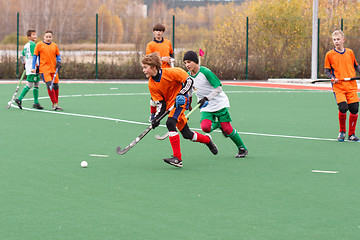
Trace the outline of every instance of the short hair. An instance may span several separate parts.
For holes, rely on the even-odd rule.
[[[332,36],[337,35],[341,35],[344,39],[345,37],[345,36],[342,30],[335,30],[332,34]]]
[[[27,33],[27,37],[31,37],[31,34],[35,32],[36,34],[36,31],[34,30],[28,30]]]
[[[141,61],[143,65],[144,64],[152,66],[155,66],[158,70],[161,69],[162,64],[161,60],[160,55],[158,52],[154,52],[144,56]]]
[[[157,24],[153,27],[153,31],[160,31],[165,32],[165,26],[159,23]]]
[[[46,30],[44,33],[44,34],[49,33],[51,33],[53,36],[53,32],[50,30]]]

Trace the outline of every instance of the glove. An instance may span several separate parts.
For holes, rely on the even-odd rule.
[[[151,123],[152,127],[152,129],[155,129],[158,125],[159,127],[160,121],[157,117],[156,115],[155,117],[152,121]]]
[[[197,103],[200,104],[200,109],[207,106],[209,102],[208,98],[206,97],[203,98]]]
[[[186,100],[185,96],[181,94],[178,94],[175,100],[175,106],[176,108],[180,108],[181,106],[185,104]]]
[[[61,62],[57,61],[56,64],[56,69],[57,67],[59,71],[60,70],[62,66]]]

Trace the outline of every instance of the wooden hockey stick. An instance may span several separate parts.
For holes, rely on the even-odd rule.
[[[163,140],[165,139],[169,136],[169,132],[165,133],[164,135],[160,136],[161,135],[156,135],[155,138],[159,140]],[[198,104],[184,117],[189,118],[190,115],[196,110],[200,107],[200,104]]]
[[[331,79],[321,79],[317,80],[311,81],[312,84],[319,82],[330,82],[333,80]],[[356,80],[360,80],[360,77],[356,77],[352,78],[348,78],[338,79],[340,81],[345,81]]]
[[[13,95],[11,101],[8,102],[7,109],[9,109],[14,101],[20,86],[25,75],[26,71],[24,70],[21,77],[19,82]]]
[[[151,124],[150,126],[145,129],[141,134],[132,141],[129,145],[122,149],[120,146],[117,147],[116,152],[121,155],[125,154],[127,152],[139,142],[142,138],[146,136],[148,132],[149,132],[153,129]],[[171,106],[164,114],[160,116],[159,121],[161,121],[166,115],[170,113],[170,112],[174,107],[175,106]]]

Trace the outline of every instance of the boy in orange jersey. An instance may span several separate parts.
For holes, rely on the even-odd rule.
[[[217,146],[212,142],[210,135],[204,135],[190,130],[184,112],[189,107],[189,95],[188,93],[192,86],[193,80],[182,68],[161,68],[161,62],[160,55],[155,52],[143,57],[142,62],[142,68],[144,73],[149,80],[148,84],[150,93],[152,98],[157,104],[157,112],[151,124],[154,130],[160,123],[159,117],[169,108],[174,105],[175,107],[169,114],[166,124],[169,134],[169,138],[173,153],[173,157],[162,159],[167,163],[177,167],[182,167],[182,156],[180,146],[180,137],[176,129],[177,128],[185,139],[206,144],[212,153],[216,155],[218,152]]]
[[[348,140],[351,141],[359,141],[359,138],[355,136],[356,123],[358,118],[359,98],[357,94],[358,87],[357,86],[356,80],[346,81],[341,79],[356,77],[356,72],[360,73],[360,67],[357,62],[353,51],[348,48],[344,48],[345,37],[343,32],[341,30],[337,30],[332,33],[332,38],[335,48],[327,53],[325,57],[325,74],[332,79],[332,86],[339,110],[339,121],[340,129],[337,141],[344,141],[346,134],[346,123],[347,111],[350,110]]]
[[[156,24],[153,28],[153,33],[154,39],[150,42],[147,45],[146,50],[146,54],[149,54],[154,52],[158,52],[161,56],[162,68],[169,68],[173,66],[174,58],[174,52],[170,41],[169,40],[164,38],[165,26],[161,24]],[[151,114],[149,120],[151,122],[156,112],[156,105],[152,99],[150,101],[151,110]]]
[[[57,73],[54,81],[52,90],[50,89],[51,83],[55,74],[57,68],[59,71],[61,67],[61,59],[59,50],[57,45],[52,41],[53,37],[53,31],[47,30],[44,35],[44,40],[38,43],[37,44],[34,51],[34,55],[32,69],[33,74],[36,72],[35,68],[36,62],[39,57],[40,61],[39,72],[45,82],[47,86],[49,96],[52,102],[52,109],[56,111],[63,111],[63,109],[58,106],[59,84],[59,78]]]

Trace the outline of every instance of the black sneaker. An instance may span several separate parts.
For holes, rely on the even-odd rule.
[[[17,98],[14,100],[16,104],[17,104],[20,109],[22,109],[22,101]]]
[[[346,133],[344,132],[340,132],[338,136],[337,140],[343,142],[345,139]],[[349,137],[350,139],[350,136]]]
[[[237,158],[244,158],[247,154],[248,156],[248,150],[244,148],[240,147],[239,150],[238,154],[234,157]]]
[[[54,110],[57,111],[63,111],[63,109],[57,105],[56,105]]]
[[[43,109],[43,107],[38,103],[34,103],[33,106],[33,108],[38,109]]]
[[[353,135],[348,136],[348,140],[351,141],[353,141],[358,142],[359,140],[359,138],[354,135],[356,134],[351,134]]]
[[[215,155],[218,153],[218,149],[216,145],[213,143],[212,138],[210,134],[204,134],[210,138],[210,142],[207,144],[206,144],[212,153]]]
[[[172,156],[171,158],[167,158],[163,159],[164,161],[165,162],[171,165],[178,167],[182,167],[183,165],[182,166],[182,161],[180,160],[176,157]]]

